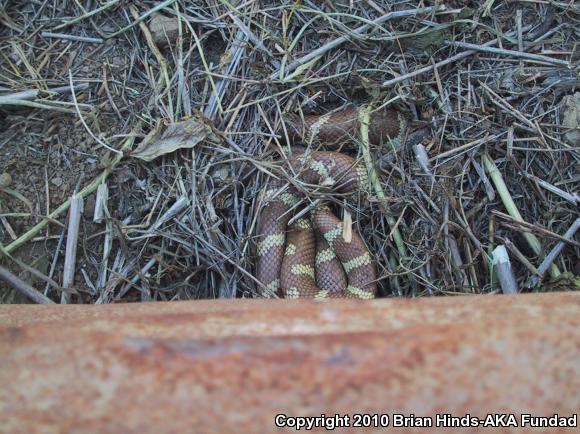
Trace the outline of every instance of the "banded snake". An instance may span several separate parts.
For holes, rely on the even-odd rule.
[[[377,291],[375,263],[361,236],[353,230],[350,239],[343,234],[343,223],[325,204],[310,211],[310,216],[301,217],[288,226],[301,196],[297,188],[291,186],[285,189],[286,183],[279,179],[272,179],[262,193],[262,207],[257,226],[257,256],[256,277],[262,285],[261,292],[263,296],[277,295],[286,298],[345,298],[368,299],[375,297]],[[302,183],[328,187],[331,193],[351,194],[368,190],[367,168],[355,159],[343,153],[334,151],[309,151],[294,147],[286,163]],[[359,109],[351,108],[325,115],[291,116],[287,123],[287,135],[293,144],[299,142],[335,150],[355,143],[360,128]],[[406,117],[400,112],[392,109],[383,109],[371,113],[369,128],[369,142],[374,145],[389,142],[395,145],[403,139],[407,123]]]

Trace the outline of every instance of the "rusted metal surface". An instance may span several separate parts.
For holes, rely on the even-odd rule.
[[[294,431],[274,426],[275,415],[308,416],[367,413],[433,416],[438,413],[481,416],[491,413],[529,413],[540,416],[571,415],[580,408],[580,294],[574,293],[511,296],[483,296],[361,302],[337,300],[321,302],[261,300],[213,301],[96,306],[0,306],[0,431],[23,433],[168,433],[253,432]],[[338,432],[385,432],[384,428],[366,429],[342,428]],[[426,432],[419,427],[400,431]]]

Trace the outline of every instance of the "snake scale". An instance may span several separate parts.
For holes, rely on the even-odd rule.
[[[350,238],[343,233],[343,223],[326,204],[311,210],[309,217],[300,217],[288,225],[302,196],[297,188],[277,179],[272,178],[262,193],[262,207],[257,226],[257,279],[263,286],[261,295],[268,296],[277,295],[286,298],[345,298],[368,299],[374,298],[377,290],[375,266],[369,251],[360,235],[353,230]],[[359,108],[350,108],[324,115],[290,116],[286,123],[285,133],[293,144],[319,145],[332,150],[314,151],[293,147],[291,156],[286,159],[286,163],[299,181],[305,184],[326,187],[333,193],[348,195],[368,191],[367,168],[352,157],[336,150],[351,147],[356,141],[360,127]],[[388,142],[395,146],[401,142],[407,125],[406,118],[401,112],[391,109],[382,109],[371,113],[369,127],[369,142],[374,145]]]

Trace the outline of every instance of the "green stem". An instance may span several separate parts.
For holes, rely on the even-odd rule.
[[[386,216],[387,221],[391,231],[393,240],[397,248],[399,255],[399,264],[406,256],[406,249],[400,232],[396,224],[397,220],[392,215],[389,209],[386,196],[382,188],[370,154],[369,145],[369,131],[370,115],[373,106],[369,105],[361,108],[359,112],[360,130],[360,146],[368,173],[370,183],[379,201],[379,204]]]
[[[524,222],[524,220],[511,196],[502,176],[499,170],[491,158],[486,154],[482,157],[482,161],[491,178],[498,193],[509,215],[519,222]],[[523,235],[531,248],[536,255],[540,257],[542,255],[543,249],[539,239],[534,234],[527,232],[523,232]],[[552,264],[550,268],[550,275],[554,278],[558,277],[561,273],[556,265]]]

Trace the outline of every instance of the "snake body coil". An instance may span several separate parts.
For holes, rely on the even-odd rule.
[[[376,271],[369,252],[361,237],[354,230],[349,240],[343,233],[343,222],[325,205],[311,211],[311,218],[298,218],[288,229],[288,224],[301,197],[295,187],[285,188],[285,182],[274,180],[263,193],[264,206],[258,220],[257,235],[257,277],[267,290],[262,292],[266,297],[275,294],[290,298],[374,298],[376,291]],[[288,159],[288,164],[301,183],[328,187],[333,193],[350,194],[368,189],[367,169],[350,156],[337,152],[324,151],[306,152],[294,149],[295,155]],[[360,127],[357,108],[320,116],[293,117],[287,124],[288,135],[291,140],[312,143],[316,142],[333,147],[354,142]],[[374,144],[401,139],[406,125],[405,119],[398,111],[387,109],[373,113],[370,122],[369,141]]]
[[[343,110],[323,115],[306,115],[302,117],[295,115],[290,115],[286,125],[289,138],[292,142],[302,141],[311,144],[322,144],[328,149],[334,149],[342,145],[349,145],[354,142],[360,129],[359,114],[360,110],[356,108],[349,108]],[[407,126],[407,119],[402,113],[393,109],[381,109],[371,113],[369,124],[369,143],[376,145],[389,142],[396,147],[401,141]]]

